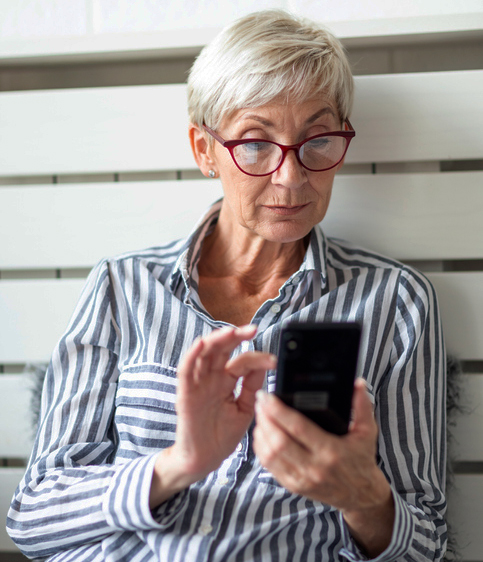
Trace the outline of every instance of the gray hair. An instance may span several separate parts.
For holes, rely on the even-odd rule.
[[[238,20],[226,28],[209,44],[203,49],[193,65],[188,80],[188,106],[190,122],[199,125],[205,124],[214,129],[218,128],[223,118],[242,108],[249,107],[258,107],[277,100],[299,103],[319,94],[325,93],[335,101],[342,124],[350,115],[353,99],[353,78],[344,49],[339,40],[318,24],[292,15],[282,10],[267,10],[253,13]]]

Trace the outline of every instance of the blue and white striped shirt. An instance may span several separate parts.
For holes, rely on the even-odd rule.
[[[159,561],[180,562],[313,561],[366,560],[352,540],[340,514],[329,506],[289,493],[262,467],[253,452],[251,430],[218,469],[151,512],[147,503],[156,453],[175,442],[177,365],[195,338],[225,325],[205,312],[197,291],[197,267],[202,241],[217,220],[220,205],[215,203],[189,239],[103,261],[90,274],[68,329],[54,351],[43,391],[41,422],[29,466],[13,500],[7,523],[12,538],[27,556],[58,561]],[[359,321],[364,325],[360,369],[371,393],[380,430],[377,461],[392,487],[396,505],[396,522],[391,544],[376,561],[436,561],[443,557],[446,539],[444,483],[445,479],[445,355],[434,290],[424,276],[399,263],[341,241],[328,239],[315,227],[301,268],[282,286],[277,297],[264,303],[251,321],[260,327],[254,341],[243,343],[234,353],[254,349],[275,353],[282,323],[289,320]],[[267,389],[273,390],[275,373],[267,373]]]

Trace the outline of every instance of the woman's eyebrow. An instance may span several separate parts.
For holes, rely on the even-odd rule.
[[[256,114],[248,113],[250,114],[244,114],[238,121],[242,121],[250,119],[260,122],[262,124],[267,127],[273,127],[274,123],[271,121]]]
[[[330,106],[326,106],[317,112],[307,119],[306,124],[308,124],[312,123],[318,119],[320,117],[324,115],[329,114],[335,117],[336,117],[336,115],[332,108]]]
[[[250,119],[257,121],[263,125],[267,127],[273,127],[274,123],[270,120],[259,115],[254,113],[247,113],[240,117],[239,121],[244,121]],[[315,113],[306,120],[306,124],[310,124],[317,120],[320,117],[324,115],[329,114],[336,117],[334,110],[330,106],[326,106]]]

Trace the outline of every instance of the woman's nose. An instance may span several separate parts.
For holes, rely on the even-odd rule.
[[[300,187],[305,183],[306,177],[306,171],[299,162],[296,156],[295,150],[289,150],[285,155],[285,157],[279,169],[272,174],[272,182],[290,188],[296,188]]]

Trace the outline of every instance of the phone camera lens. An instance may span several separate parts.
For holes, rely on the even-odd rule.
[[[294,351],[297,349],[298,345],[298,343],[294,340],[289,340],[286,345],[288,350],[293,351]]]

